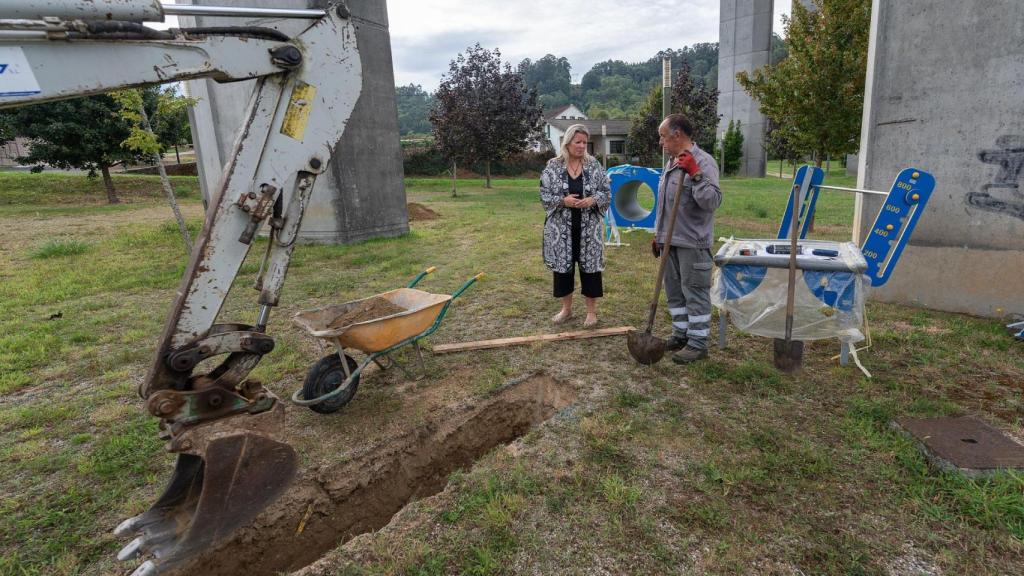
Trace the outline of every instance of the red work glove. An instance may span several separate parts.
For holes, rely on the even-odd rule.
[[[692,177],[701,171],[696,160],[692,154],[687,151],[679,155],[676,159],[676,165]]]
[[[651,244],[651,249],[652,253],[655,258],[659,258],[661,254],[662,246],[658,244],[653,238]]]

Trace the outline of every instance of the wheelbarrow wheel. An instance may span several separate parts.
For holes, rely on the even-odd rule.
[[[346,381],[346,374],[338,354],[334,353],[322,358],[310,369],[305,380],[302,391],[303,398],[308,399],[317,398],[335,390]],[[357,390],[360,376],[356,376],[346,390],[327,400],[308,406],[311,410],[323,414],[329,414],[337,411],[351,401]],[[346,354],[345,357],[350,373],[354,372],[358,366],[357,362],[351,357]]]

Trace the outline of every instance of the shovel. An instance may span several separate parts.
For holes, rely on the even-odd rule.
[[[800,223],[799,214],[799,205],[809,186],[811,176],[810,171],[806,169],[799,193],[793,190],[791,226],[791,238],[787,295],[785,334],[785,339],[774,339],[774,366],[783,373],[793,373],[801,368],[804,342],[792,340],[793,317],[795,304],[795,288],[798,239]]]
[[[652,365],[661,360],[665,351],[665,342],[652,334],[652,330],[669,253],[669,247],[672,237],[678,209],[684,188],[685,175],[681,175],[669,217],[665,236],[667,240],[662,250],[656,280],[654,294],[651,302],[646,330],[642,332],[631,330],[627,335],[627,347],[630,353],[637,362],[644,365]]]

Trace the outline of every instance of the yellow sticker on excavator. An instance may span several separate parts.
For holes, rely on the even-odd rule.
[[[299,81],[293,89],[281,128],[281,133],[297,140],[302,140],[306,129],[316,93],[316,87]]]

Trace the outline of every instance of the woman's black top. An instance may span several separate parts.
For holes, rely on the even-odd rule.
[[[579,262],[581,237],[581,225],[582,211],[578,208],[570,208],[571,214],[572,255],[573,262]],[[582,172],[576,178],[568,177],[568,189],[567,194],[572,195],[579,199],[584,198],[584,180]]]

